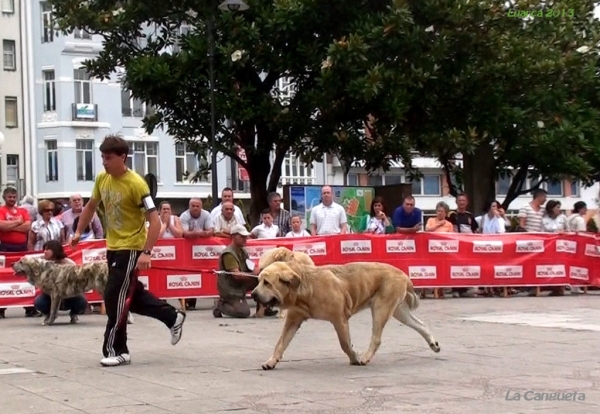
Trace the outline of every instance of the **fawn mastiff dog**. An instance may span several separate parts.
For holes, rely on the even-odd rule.
[[[332,322],[342,349],[349,358],[351,365],[367,365],[380,347],[382,332],[391,316],[420,333],[434,352],[440,352],[440,346],[424,323],[410,313],[418,307],[418,298],[414,291],[412,282],[404,272],[388,264],[359,262],[342,265],[312,266],[289,261],[272,263],[262,270],[259,276],[259,283],[252,293],[252,297],[258,302],[287,309],[287,314],[282,333],[277,343],[273,355],[261,366],[265,370],[274,369],[282,357],[286,349],[303,322],[311,318]],[[359,357],[352,348],[349,326],[349,319],[358,312],[370,307],[372,315],[372,337],[367,352]]]
[[[56,320],[61,300],[83,294],[92,289],[102,294],[106,285],[108,277],[108,263],[91,263],[82,265],[58,264],[40,258],[24,257],[12,265],[15,274],[25,274],[28,282],[51,297],[51,307],[50,314],[45,317],[41,325],[52,325]]]

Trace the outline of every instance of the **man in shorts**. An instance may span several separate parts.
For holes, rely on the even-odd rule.
[[[155,318],[161,321],[171,330],[171,345],[176,345],[181,337],[185,314],[144,289],[143,284],[136,279],[137,269],[145,270],[150,268],[152,250],[159,236],[161,223],[147,184],[141,176],[128,168],[126,162],[129,151],[129,143],[119,136],[109,135],[104,140],[100,147],[105,172],[101,172],[96,178],[91,197],[80,215],[79,222],[71,243],[74,248],[80,240],[82,232],[87,228],[101,201],[105,208],[107,261],[109,268],[109,275],[104,294],[104,300],[108,319],[104,337],[103,352],[104,358],[100,361],[103,366],[115,366],[129,364],[131,360],[127,344],[126,331],[127,327],[126,318],[128,311]],[[130,309],[126,309],[128,300],[130,300]],[[148,220],[149,227],[145,228]]]

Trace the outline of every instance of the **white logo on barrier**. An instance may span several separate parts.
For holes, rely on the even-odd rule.
[[[576,254],[577,250],[577,242],[568,240],[557,240],[556,243],[556,252],[562,252],[567,253]]]
[[[415,240],[386,240],[386,253],[416,253],[416,249]]]
[[[494,266],[494,277],[499,279],[506,278],[523,278],[523,266],[518,266]]]
[[[6,266],[6,257],[4,255],[0,255],[0,266],[1,268],[5,268]]]
[[[566,271],[564,265],[536,265],[536,277],[543,278],[566,277]]]
[[[149,290],[149,277],[147,276],[138,276],[138,280],[144,285],[144,288],[145,290]]]
[[[192,248],[192,255],[193,259],[201,260],[206,259],[218,259],[221,252],[227,247],[223,245],[194,245]]]
[[[248,253],[249,259],[254,260],[259,259],[268,251],[277,248],[277,246],[275,245],[268,245],[266,246],[247,246],[246,249]]]
[[[409,278],[414,279],[437,279],[437,271],[436,266],[409,266]]]
[[[544,244],[544,240],[516,240],[516,253],[537,253],[545,251]]]
[[[368,254],[372,253],[371,240],[344,240],[346,241],[341,241],[340,245],[342,254]]]
[[[499,240],[495,240],[493,241],[473,241],[473,253],[503,253],[503,242]]]
[[[106,248],[101,248],[97,249],[82,249],[82,263],[85,264],[90,263],[105,262],[107,261],[106,252]]]
[[[295,252],[302,252],[308,255],[312,256],[327,255],[327,247],[325,242],[316,242],[314,243],[304,243],[294,244],[292,250]]]
[[[459,240],[429,240],[428,249],[430,253],[434,252],[451,253],[459,253]]]
[[[152,259],[157,260],[176,260],[176,250],[175,246],[155,246],[152,250]]]
[[[570,266],[570,278],[580,280],[588,281],[589,279],[589,269],[580,267],[572,266]]]
[[[586,256],[599,257],[600,257],[600,252],[597,245],[593,244],[586,244],[585,253]]]
[[[450,271],[450,275],[451,279],[477,279],[481,277],[481,266],[451,266]]]
[[[167,289],[197,289],[202,287],[202,283],[201,274],[192,274],[188,275],[167,275]]]
[[[25,282],[21,283],[15,282],[17,283],[4,283],[0,284],[0,298],[14,298],[31,297],[35,297],[36,290],[35,287],[30,284]]]

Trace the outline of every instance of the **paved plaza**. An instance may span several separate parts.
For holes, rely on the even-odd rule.
[[[276,370],[265,372],[259,367],[269,356],[281,330],[282,319],[242,320],[214,319],[209,310],[189,311],[181,342],[176,347],[170,346],[168,330],[157,321],[138,316],[129,328],[129,342],[132,358],[132,365],[105,369],[98,364],[105,317],[100,315],[84,315],[77,326],[66,325],[69,316],[61,315],[55,327],[40,326],[41,318],[23,318],[23,309],[9,309],[6,320],[0,320],[0,413],[7,414],[236,413],[415,413],[474,414],[491,413],[588,414],[600,412],[600,359],[598,355],[600,323],[600,295],[590,294],[582,296],[523,298],[422,300],[416,315],[429,324],[442,348],[441,354],[434,354],[417,333],[393,320],[386,327],[381,348],[369,366],[351,367],[339,346],[334,330],[326,322],[310,321],[303,326]],[[370,335],[369,311],[352,318],[351,329],[355,350],[366,351]],[[537,393],[568,397],[570,401],[533,400]],[[572,401],[581,395],[585,395],[584,401]]]

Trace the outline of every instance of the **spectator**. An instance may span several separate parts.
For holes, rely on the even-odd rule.
[[[159,211],[161,223],[161,227],[159,235],[159,239],[177,238],[181,238],[183,235],[183,229],[181,223],[180,218],[175,215],[173,215],[170,203],[166,201],[162,201],[159,206]]]
[[[583,232],[587,231],[586,223],[584,217],[587,213],[587,207],[586,203],[582,201],[579,201],[574,204],[573,212],[567,220],[567,226],[569,231],[578,232]]]
[[[227,187],[222,190],[221,203],[213,209],[210,213],[213,223],[216,223],[218,218],[221,214],[224,203],[231,203],[234,207],[234,214],[237,223],[242,225],[246,225],[246,221],[240,208],[234,204],[234,194],[233,189]],[[217,202],[213,199],[213,203]]]
[[[321,192],[321,203],[312,208],[310,217],[311,233],[312,236],[318,236],[338,234],[347,234],[347,217],[344,208],[339,204],[334,202],[332,190],[330,186],[323,186]]]
[[[413,196],[407,196],[404,200],[403,205],[397,208],[394,212],[392,218],[392,223],[395,228],[397,233],[401,233],[405,234],[418,232],[422,227],[422,213],[420,209],[415,207],[415,200]]]
[[[217,216],[216,220],[214,224],[214,230],[215,236],[220,237],[230,237],[230,231],[234,226],[238,224],[244,226],[236,219],[234,207],[235,207],[232,202],[223,202],[222,205],[221,214]]]
[[[542,220],[542,231],[551,233],[562,232],[567,231],[567,219],[565,215],[561,213],[561,205],[560,201],[556,200],[549,200],[546,204],[545,209],[546,213]]]
[[[547,192],[542,189],[538,189],[533,192],[533,200],[520,209],[517,217],[519,218],[519,228],[528,232],[542,232],[542,222],[545,212],[542,207],[546,201],[547,197]]]
[[[383,201],[383,197],[379,196],[375,196],[371,204],[369,220],[367,226],[366,233],[377,234],[395,233],[394,228],[390,220],[387,216],[384,211]]]
[[[74,261],[66,257],[62,244],[57,240],[51,240],[46,242],[45,242],[42,248],[44,252],[44,259],[48,260],[60,265],[69,264],[75,265]],[[84,295],[78,295],[76,296],[64,299],[61,303],[59,309],[63,311],[70,310],[70,315],[71,323],[78,323],[78,315],[83,314],[87,307],[87,301]],[[34,308],[43,315],[47,315],[50,313],[51,305],[51,297],[42,291],[34,300]]]
[[[302,220],[299,215],[296,214],[291,217],[290,221],[291,227],[291,231],[286,234],[285,236],[286,238],[293,237],[309,237],[311,236],[309,232],[304,229],[302,229]]]
[[[23,252],[27,251],[28,245],[28,234],[31,228],[31,222],[29,214],[26,208],[16,206],[17,202],[17,190],[12,187],[7,187],[3,192],[4,205],[0,207],[0,252]],[[25,307],[25,316],[30,317],[38,315],[33,307]],[[0,307],[0,319],[5,318],[5,309]]]
[[[271,192],[273,193],[268,194],[267,199],[273,222],[279,229],[278,237],[282,237],[287,234],[290,230],[290,213],[289,213],[281,208],[282,200],[280,194],[276,192]]]
[[[447,216],[449,212],[449,207],[447,203],[442,201],[436,204],[436,217],[429,218],[426,224],[425,230],[428,232],[453,232],[453,225],[447,220]]]
[[[501,208],[501,204],[496,200],[492,201],[487,201],[483,208],[484,214],[475,219],[482,234],[500,234],[506,232],[506,223],[500,212]]]
[[[94,240],[95,238],[95,234],[94,232],[91,224],[89,224],[86,229],[85,228],[82,234],[81,232],[81,241],[90,240]],[[77,216],[73,222],[72,228],[69,232],[70,234],[74,234],[74,233],[77,229],[77,227],[79,223],[79,218],[81,217]]]
[[[211,216],[208,211],[203,209],[203,201],[199,198],[191,198],[189,202],[189,208],[181,214],[180,219],[181,227],[183,231],[183,237],[189,239],[212,237],[214,234],[214,224]]]
[[[66,211],[59,218],[55,213],[54,217],[62,222],[64,230],[64,239],[67,240],[74,234],[74,222],[77,217],[79,217],[84,208],[83,197],[79,194],[73,194],[69,199],[70,209]],[[104,239],[104,231],[100,220],[97,214],[95,212],[90,225],[93,231],[94,239]]]
[[[24,208],[27,210],[29,214],[30,220],[34,221],[39,218],[38,217],[37,207],[35,206],[34,205],[34,199],[31,195],[28,195],[24,196],[20,203],[20,207]]]
[[[28,251],[41,251],[45,243],[52,240],[55,240],[62,244],[64,241],[63,223],[52,216],[55,209],[54,203],[48,200],[41,200],[38,205],[38,211],[42,218],[33,222],[28,239]]]
[[[258,278],[245,275],[251,273],[255,275],[259,275],[259,268],[251,261],[245,248],[247,239],[250,234],[243,225],[236,224],[230,228],[231,244],[221,252],[219,259],[219,270],[228,272],[217,276],[217,288],[220,296],[215,302],[213,310],[213,316],[218,319],[224,315],[234,318],[248,318],[250,314],[250,309],[246,299],[247,293],[258,285]],[[273,316],[278,313],[257,303],[257,313],[264,309],[264,316]],[[223,211],[229,207],[224,202]],[[233,207],[231,207],[231,214],[233,217]]]
[[[251,237],[258,239],[266,239],[277,238],[279,234],[279,229],[277,225],[273,224],[273,217],[270,209],[264,209],[261,214],[261,219],[262,223],[253,228],[251,232]]]

